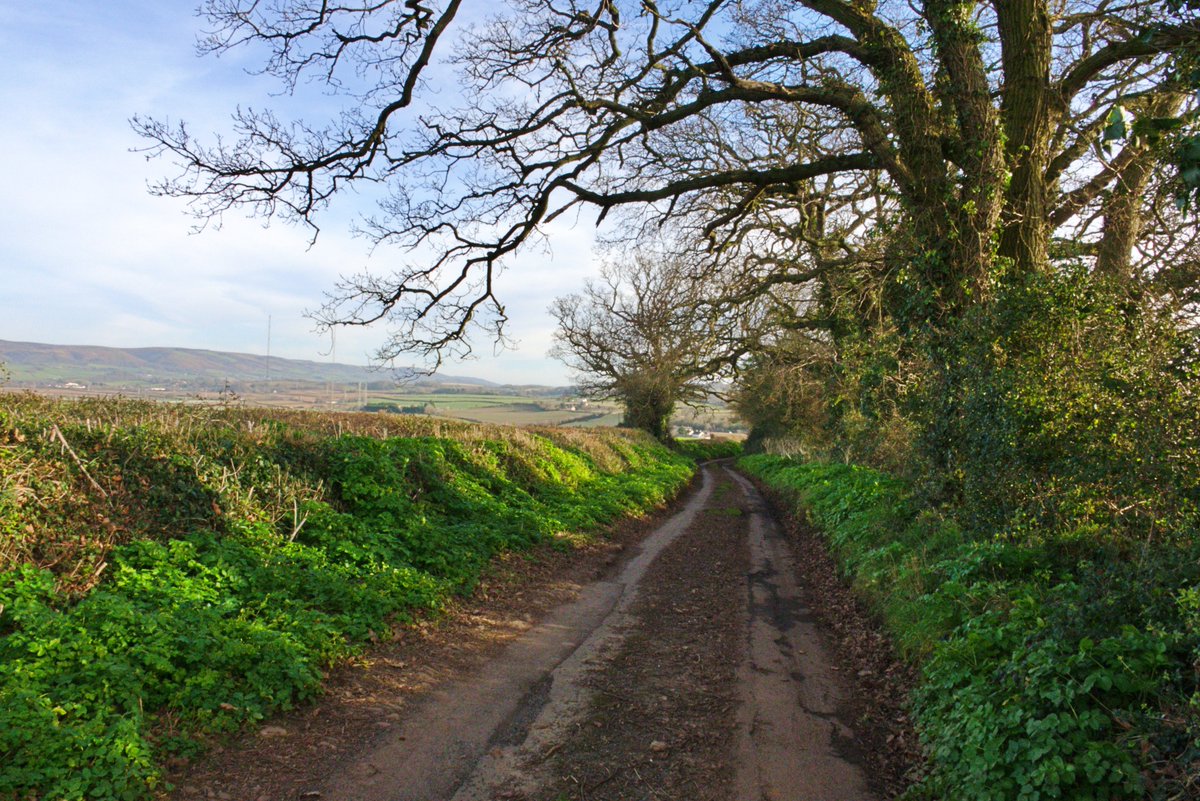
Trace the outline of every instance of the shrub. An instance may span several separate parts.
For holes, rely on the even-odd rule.
[[[742,443],[735,440],[712,440],[676,439],[673,446],[676,451],[682,455],[697,462],[701,462],[716,459],[732,458],[742,455]]]

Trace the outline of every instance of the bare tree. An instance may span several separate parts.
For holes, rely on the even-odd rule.
[[[384,182],[392,192],[366,230],[377,240],[409,247],[412,259],[390,276],[351,276],[336,289],[319,317],[327,323],[366,324],[385,319],[396,325],[383,359],[408,351],[438,361],[445,350],[463,350],[472,324],[501,335],[505,314],[492,279],[517,251],[541,235],[539,226],[569,211],[590,207],[600,220],[616,209],[633,209],[649,224],[697,219],[715,248],[748,240],[787,250],[780,232],[805,223],[804,200],[820,192],[843,197],[842,207],[901,219],[876,270],[892,286],[907,327],[935,327],[989,294],[997,274],[1047,269],[1054,232],[1111,194],[1135,188],[1144,146],[1133,140],[1111,157],[1095,149],[1116,107],[1153,109],[1180,91],[1174,60],[1196,46],[1197,28],[1185,5],[1169,0],[994,0],[878,0],[510,0],[490,20],[461,23],[463,0],[374,0],[368,3],[315,0],[207,0],[203,9],[212,30],[202,47],[211,53],[251,44],[267,48],[265,70],[290,87],[311,79],[354,97],[342,117],[322,123],[283,122],[269,112],[239,111],[234,139],[202,146],[183,125],[134,120],[155,151],[175,157],[183,173],[155,188],[161,194],[188,198],[204,221],[237,207],[314,224],[321,209],[352,184]],[[429,108],[423,83],[437,54],[451,58],[462,81],[461,102]],[[850,238],[826,244],[826,264],[861,266]],[[762,119],[786,120],[786,134],[804,147],[787,147]],[[1123,249],[1136,225],[1106,225]],[[1195,101],[1189,94],[1181,111],[1186,120]]]
[[[811,456],[824,455],[829,450],[828,411],[828,367],[832,362],[831,347],[827,344],[801,334],[790,334],[773,343],[769,350],[754,355],[740,376],[732,404],[741,419],[750,426],[750,436],[746,444],[747,450],[782,446],[800,450]]]
[[[669,420],[677,403],[702,402],[710,397],[713,381],[728,376],[743,355],[758,347],[750,305],[720,306],[708,302],[709,285],[697,278],[681,261],[642,254],[604,268],[600,282],[588,282],[582,292],[558,298],[548,310],[558,324],[552,354],[577,372],[577,385],[588,395],[621,399],[625,408],[625,424],[648,431],[659,439],[669,440]]]

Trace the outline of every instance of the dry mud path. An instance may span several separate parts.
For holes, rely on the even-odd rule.
[[[446,624],[412,632],[378,649],[362,666],[333,676],[328,700],[278,721],[197,765],[178,765],[174,799],[430,801],[661,799],[738,801],[843,800],[884,798],[887,782],[853,730],[871,701],[860,696],[863,671],[837,664],[810,608],[791,537],[785,535],[755,487],[726,467],[705,465],[697,486],[668,514],[618,533],[613,544],[594,548],[571,564],[556,556],[548,564],[512,562]]]

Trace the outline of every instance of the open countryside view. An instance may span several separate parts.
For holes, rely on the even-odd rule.
[[[663,801],[1200,799],[1200,5],[1192,1],[767,0],[376,0],[201,0],[199,9],[135,0],[94,8],[50,0],[0,6],[5,140],[23,197],[0,200],[7,299],[0,338],[0,801],[386,800]]]

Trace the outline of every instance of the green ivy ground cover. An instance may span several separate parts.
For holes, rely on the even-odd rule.
[[[739,467],[781,493],[825,535],[843,572],[883,619],[904,654],[923,667],[912,705],[929,760],[929,776],[909,793],[911,798],[1038,801],[1045,799],[1200,798],[1200,556],[1194,535],[1118,550],[1099,532],[1088,529],[1035,539],[1024,533],[975,539],[944,518],[916,508],[901,483],[875,471],[842,464],[810,463],[758,454],[740,459]]]
[[[0,408],[0,528],[12,544],[0,569],[0,799],[50,801],[146,798],[158,784],[162,757],[195,748],[194,734],[236,730],[319,693],[325,669],[417,609],[436,609],[450,594],[469,592],[491,555],[545,541],[564,543],[622,515],[638,514],[664,502],[688,481],[694,466],[646,437],[620,433],[541,432],[460,427],[438,435],[390,437],[324,433],[329,420],[291,418],[286,423],[259,413],[170,412],[109,406],[65,407],[28,400]],[[78,459],[69,456],[51,427],[55,425]]]

